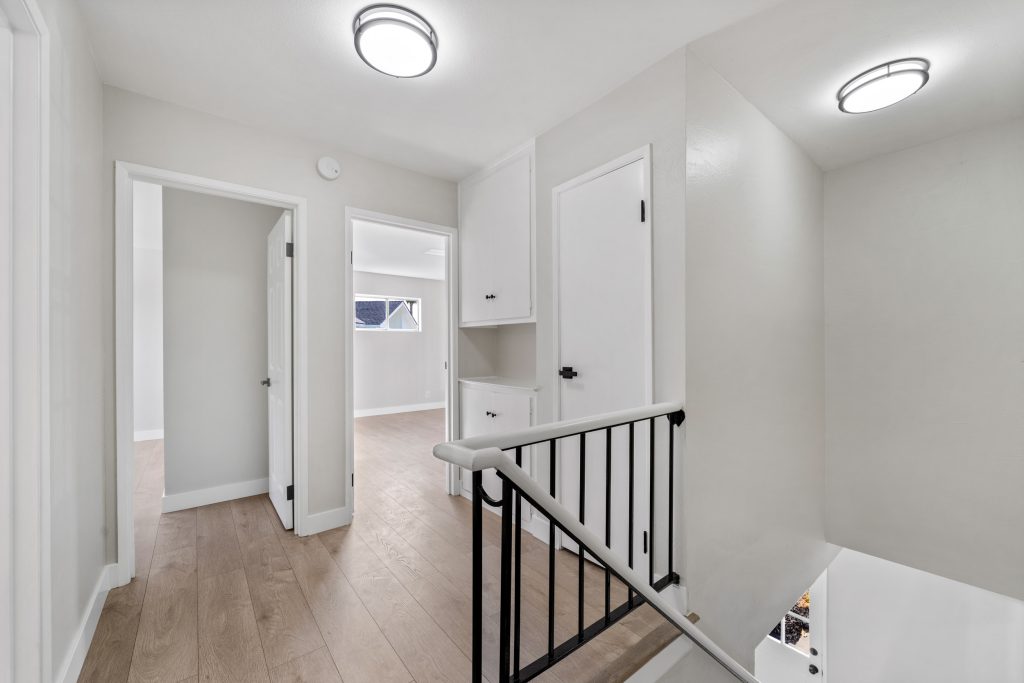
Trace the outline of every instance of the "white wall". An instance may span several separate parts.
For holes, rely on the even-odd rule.
[[[1024,302],[1024,119],[940,140],[826,174],[826,282],[828,369],[828,538],[834,543],[1019,598],[1024,595]]]
[[[280,217],[282,209],[169,188],[164,189],[164,235],[165,494],[169,496],[268,478],[267,390],[259,383],[267,374],[267,235]]]
[[[113,469],[106,461],[113,448],[113,234],[103,221],[102,91],[78,4],[70,0],[39,0],[49,35],[50,59],[50,213],[49,217],[50,355],[50,536],[52,650],[45,654],[54,677],[61,675],[68,661],[107,560],[105,503],[114,486]]]
[[[345,326],[350,324],[345,303],[352,295],[345,288],[345,206],[351,206],[446,225],[456,225],[456,185],[309,141],[279,135],[107,86],[104,93],[105,190],[103,197],[107,230],[113,231],[113,162],[119,159],[306,197],[309,222],[309,360],[311,369],[309,399],[310,513],[326,512],[344,507],[347,475],[343,454],[346,437],[343,416],[345,412]],[[315,161],[326,153],[341,160],[342,176],[334,182],[323,181],[316,173]],[[105,310],[109,322],[113,306],[112,280]],[[113,381],[112,355],[101,373]],[[109,506],[107,526],[116,529],[115,509]],[[113,486],[113,452],[109,450],[109,487]]]
[[[962,683],[969,680],[987,683],[1020,683],[1024,678],[1024,602],[850,550],[843,550],[828,568],[827,668],[828,683],[905,683],[912,680],[933,683]]]
[[[731,654],[750,667],[755,646],[822,571],[836,550],[826,545],[824,529],[824,341],[822,173],[802,151],[716,73],[691,54],[687,60],[686,287],[686,441],[684,463],[685,576],[691,608],[701,615],[701,628]]]
[[[133,414],[135,437],[136,441],[163,438],[163,266],[162,226],[163,222],[162,186],[137,181],[133,186],[133,227],[134,233],[133,278]]]
[[[420,298],[422,314],[421,332],[393,332],[355,329],[353,358],[355,411],[357,416],[362,412],[427,404],[443,404],[445,397],[445,363],[447,359],[447,287],[445,281],[361,272],[354,272],[355,293]]]

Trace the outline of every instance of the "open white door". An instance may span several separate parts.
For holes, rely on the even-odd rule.
[[[268,372],[264,382],[268,391],[269,496],[285,528],[293,528],[293,503],[292,499],[293,467],[292,426],[292,262],[288,252],[292,234],[292,214],[286,210],[267,237]]]
[[[556,189],[556,243],[557,367],[560,371],[559,418],[565,421],[652,403],[651,233],[647,210],[647,158],[634,155],[597,170]],[[586,435],[585,502],[581,521],[602,538],[605,534],[605,514],[610,513],[610,547],[628,561],[629,543],[633,543],[633,567],[644,572],[648,564],[644,534],[648,525],[647,491],[649,430],[644,423],[634,429],[633,539],[628,536],[629,469],[629,427],[613,429],[610,489],[611,510],[606,512],[607,436],[603,431]],[[581,495],[581,449],[579,439],[566,439],[560,444],[561,502],[577,513]],[[575,552],[575,544],[565,538],[564,547]]]

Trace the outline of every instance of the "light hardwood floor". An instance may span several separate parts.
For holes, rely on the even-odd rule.
[[[137,576],[129,585],[110,591],[79,681],[284,681],[396,683],[469,680],[471,644],[471,507],[468,500],[443,493],[443,465],[431,456],[431,446],[444,439],[443,410],[356,419],[356,514],[351,526],[300,539],[282,528],[267,497],[261,496],[160,515],[164,454],[161,441],[138,443],[135,487]],[[644,606],[540,678],[554,682],[623,680],[676,635],[675,630],[649,608]],[[547,546],[524,533],[522,664],[546,652]],[[485,675],[495,673],[500,531],[498,517],[485,512]],[[557,561],[556,635],[559,643],[574,633],[577,616],[577,557],[560,551]],[[588,623],[603,614],[603,571],[587,565],[584,605]],[[626,588],[615,583],[612,600],[622,602]]]

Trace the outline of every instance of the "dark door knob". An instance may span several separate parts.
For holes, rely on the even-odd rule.
[[[572,366],[565,366],[560,369],[558,373],[559,376],[564,379],[571,379],[574,377],[578,376],[579,373],[573,370]]]
[[[810,664],[808,669],[810,674],[815,675],[819,673],[819,668],[815,665],[814,664]]]
[[[269,387],[271,386],[271,382],[270,378],[266,378],[259,383],[264,386]]]

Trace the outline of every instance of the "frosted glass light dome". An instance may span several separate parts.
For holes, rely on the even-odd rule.
[[[353,25],[355,48],[362,60],[372,68],[382,73],[399,78],[410,78],[420,76],[428,72],[434,67],[437,57],[437,37],[432,27],[424,18],[412,11],[397,5],[380,4],[368,6],[359,12]]]
[[[863,72],[846,83],[837,94],[839,108],[842,112],[854,114],[871,112],[890,106],[907,98],[919,91],[928,82],[930,64],[928,60],[919,58],[908,58],[886,63]]]

